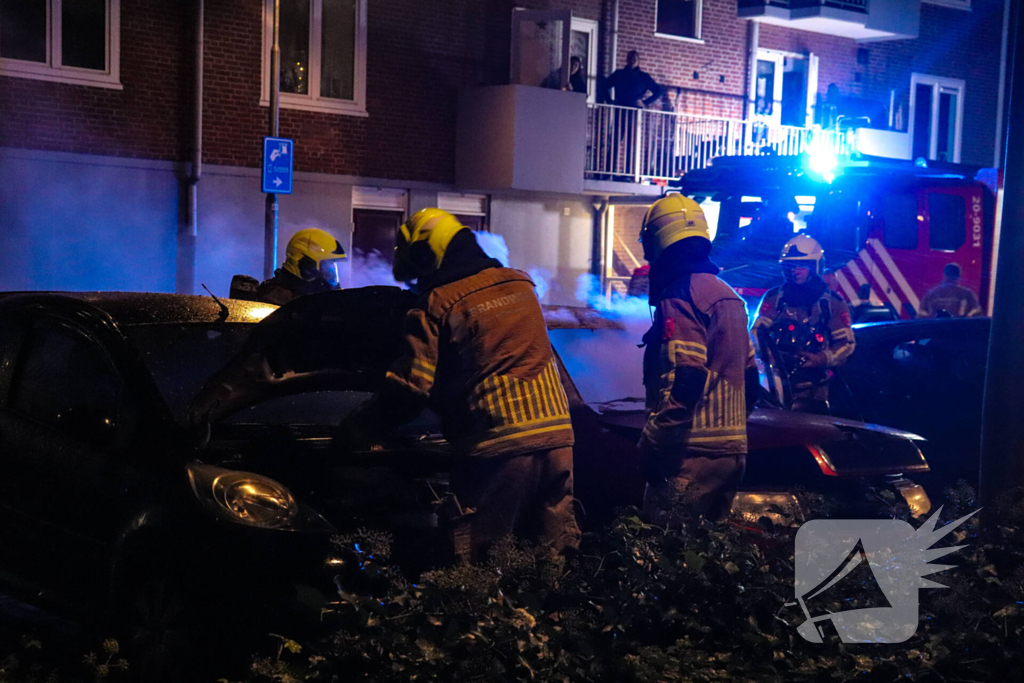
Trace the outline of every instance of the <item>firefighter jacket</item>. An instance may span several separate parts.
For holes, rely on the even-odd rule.
[[[406,316],[402,355],[388,373],[385,382],[392,391],[421,398],[442,418],[444,435],[457,455],[490,456],[572,446],[574,441],[568,404],[532,280],[519,270],[494,267],[431,289]]]
[[[747,448],[746,421],[754,396],[747,397],[746,385],[756,374],[753,349],[748,335],[745,305],[735,291],[715,275],[707,272],[696,272],[680,278],[663,292],[656,303],[653,325],[645,337],[644,379],[650,415],[643,431],[642,442],[658,450],[683,447],[689,453],[714,456],[746,453]]]
[[[842,366],[854,351],[855,343],[850,311],[845,301],[822,284],[820,293],[814,291],[812,296],[806,296],[807,287],[796,286],[791,294],[789,285],[772,288],[764,296],[760,304],[757,318],[750,329],[756,345],[761,330],[768,330],[778,318],[787,317],[806,322],[810,329],[824,328],[823,352],[826,358],[826,367]],[[764,349],[757,348],[759,354]],[[794,294],[799,291],[800,297]]]
[[[982,310],[975,294],[968,288],[953,282],[944,282],[926,293],[921,301],[919,317],[936,317],[940,311],[945,311],[950,317],[972,317],[982,315]]]

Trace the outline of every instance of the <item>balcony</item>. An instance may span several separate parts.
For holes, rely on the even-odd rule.
[[[850,38],[861,41],[891,40],[917,37],[919,28],[920,0],[836,0],[738,0],[738,16],[768,24]]]
[[[848,131],[838,132],[724,118],[715,118],[591,103],[588,107],[585,175],[587,179],[639,183],[668,181],[693,170],[707,167],[716,156],[796,155],[808,151],[812,143],[824,145],[838,155],[850,153],[854,149],[855,133]]]

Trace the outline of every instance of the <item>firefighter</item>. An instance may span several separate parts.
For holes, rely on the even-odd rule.
[[[785,243],[780,258],[785,281],[782,286],[771,289],[764,295],[751,331],[758,353],[764,362],[774,364],[789,381],[792,394],[792,410],[828,415],[828,382],[834,369],[844,364],[854,350],[855,344],[849,308],[839,295],[829,289],[820,276],[823,254],[820,244],[810,236],[799,234]],[[769,350],[766,346],[774,346],[775,357]]]
[[[394,279],[411,284],[420,298],[406,316],[402,354],[387,374],[382,388],[344,425],[357,441],[367,442],[372,435],[383,434],[408,421],[429,405],[441,418],[444,435],[454,454],[447,522],[456,563],[462,565],[482,561],[493,541],[508,534],[535,539],[546,556],[578,545],[580,534],[573,511],[573,434],[567,401],[533,282],[525,273],[505,267],[484,253],[473,234],[452,215],[435,207],[417,211],[399,230],[393,268]]]
[[[920,317],[973,317],[981,315],[982,311],[977,297],[972,290],[960,284],[961,272],[960,266],[955,263],[949,263],[943,269],[943,282],[927,292],[921,303]]]
[[[639,445],[648,482],[643,510],[650,521],[661,526],[702,517],[717,520],[729,514],[732,498],[744,472],[747,446],[746,420],[757,396],[758,381],[754,353],[747,331],[746,306],[734,290],[716,276],[720,269],[710,260],[711,242],[707,222],[698,203],[679,194],[670,194],[649,207],[640,235],[645,259],[651,264],[649,303],[655,308],[652,326],[645,336],[644,377],[649,415]]]
[[[308,228],[299,231],[290,239],[286,248],[286,258],[281,268],[276,270],[274,276],[260,284],[257,291],[257,300],[262,302],[283,305],[300,296],[339,289],[337,265],[347,259],[347,255],[338,241],[326,231],[315,228]]]

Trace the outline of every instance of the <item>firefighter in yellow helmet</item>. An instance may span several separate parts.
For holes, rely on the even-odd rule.
[[[339,289],[337,265],[347,259],[347,255],[337,239],[324,230],[313,228],[308,228],[299,231],[290,239],[286,248],[286,258],[282,268],[276,270],[274,276],[260,284],[256,294],[259,301],[280,305],[304,295]]]
[[[452,493],[446,522],[457,564],[483,561],[492,542],[507,533],[534,539],[547,554],[578,545],[579,533],[573,510],[573,435],[568,405],[533,282],[525,273],[505,267],[484,253],[472,232],[446,211],[430,207],[414,214],[399,228],[393,266],[394,278],[411,284],[420,297],[406,317],[402,354],[390,370],[380,391],[344,424],[353,441],[366,441],[371,434],[383,434],[412,419],[427,405],[441,417],[444,436],[453,449]]]
[[[821,277],[824,255],[820,244],[809,235],[799,234],[787,241],[780,256],[785,283],[766,292],[760,304],[757,317],[751,328],[759,357],[770,370],[769,375],[783,399],[794,411],[828,414],[828,384],[833,369],[845,363],[855,348],[850,311],[845,301],[828,287]]]
[[[646,214],[640,236],[645,258],[651,265],[649,302],[654,308],[653,325],[644,337],[644,378],[649,416],[639,444],[648,482],[643,511],[654,524],[663,525],[704,517],[717,520],[729,514],[732,498],[744,472],[747,447],[746,421],[757,395],[758,381],[752,346],[748,335],[745,304],[731,287],[718,278],[719,268],[709,259],[712,246],[707,222],[698,203],[679,194],[671,194],[655,202]]]

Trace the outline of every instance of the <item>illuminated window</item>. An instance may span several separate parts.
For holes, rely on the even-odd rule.
[[[353,115],[365,115],[366,37],[366,0],[280,0],[279,31],[280,63],[280,105],[285,108]],[[263,78],[261,104],[269,106],[270,84],[270,55],[273,39],[273,0],[265,0]]]
[[[0,0],[0,75],[97,86],[120,89],[119,54],[120,0]]]
[[[658,36],[691,40],[701,40],[701,34],[702,2],[698,0],[657,0],[655,32]]]

